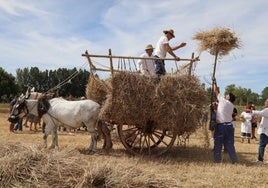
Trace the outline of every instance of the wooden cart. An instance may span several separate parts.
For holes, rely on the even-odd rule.
[[[155,127],[152,122],[148,121],[146,124],[142,125],[132,124],[134,125],[117,124],[117,129],[119,137],[123,145],[128,152],[135,155],[144,155],[157,156],[162,154],[169,150],[173,145],[179,133],[168,130],[160,130]],[[109,55],[98,55],[90,54],[86,51],[82,56],[86,57],[88,61],[90,68],[91,76],[94,76],[96,71],[109,72],[112,78],[116,72],[124,71],[133,72],[133,73],[137,72],[137,66],[135,61],[141,59],[155,59],[153,58],[146,58],[127,56],[113,56],[110,49],[109,51]],[[163,59],[166,61],[172,61],[174,62],[172,70],[170,74],[175,74],[180,71],[184,71],[184,73],[191,75],[194,66],[194,62],[200,61],[198,57],[194,57],[194,53],[192,53],[191,59],[182,59],[178,62],[173,59],[168,58]],[[101,64],[97,61],[93,60],[95,58],[104,58],[108,60],[109,65],[99,66],[97,66]],[[186,64],[179,66],[177,64],[182,62],[186,62]],[[117,65],[116,62],[116,58],[117,60]]]

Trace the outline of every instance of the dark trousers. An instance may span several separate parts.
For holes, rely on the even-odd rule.
[[[165,65],[164,60],[158,59],[156,59],[155,62],[155,72],[156,74],[155,83],[159,83],[160,82],[160,78],[161,76],[166,74]],[[159,58],[159,57],[155,55],[154,57]]]
[[[215,128],[214,139],[214,162],[219,163],[221,162],[222,158],[222,150],[223,144],[227,151],[232,162],[232,163],[236,163],[237,161],[237,157],[234,145],[234,129],[232,124],[231,123],[227,125],[223,124],[217,124]]]
[[[265,148],[268,143],[268,136],[262,133],[260,136],[259,148],[258,155],[258,159],[259,161],[263,161],[264,160],[264,156]]]
[[[164,60],[160,59],[156,59],[155,62],[156,75],[161,76],[161,75],[165,75],[166,73]],[[158,58],[160,57],[156,56],[154,57]]]
[[[14,130],[18,130],[22,131],[22,119],[21,117],[18,121],[18,122],[15,127]]]

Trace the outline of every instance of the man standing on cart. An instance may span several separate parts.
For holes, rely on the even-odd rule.
[[[161,75],[165,75],[165,73],[166,73],[164,60],[160,59],[166,57],[167,52],[173,57],[174,57],[176,61],[179,61],[180,59],[179,57],[175,55],[173,51],[174,51],[187,45],[185,44],[187,43],[183,42],[176,46],[172,47],[169,45],[169,41],[173,38],[175,38],[174,31],[171,29],[167,30],[165,30],[163,31],[164,35],[162,36],[161,36],[156,45],[155,52],[155,57],[160,58],[156,60],[155,59],[156,73],[158,80]]]
[[[139,59],[137,63],[138,65],[138,72],[144,74],[142,75],[154,76],[155,74],[155,64],[153,59]],[[150,44],[148,44],[145,49],[145,52],[147,53],[143,53],[140,57],[145,58],[153,58],[153,51],[154,49],[152,45]]]

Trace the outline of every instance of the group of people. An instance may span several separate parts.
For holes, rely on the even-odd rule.
[[[214,93],[217,98],[217,103],[212,103],[211,108],[211,115],[210,130],[214,130],[214,150],[213,148],[214,156],[214,162],[219,164],[222,160],[222,151],[223,147],[228,153],[232,163],[234,164],[238,162],[238,160],[234,144],[234,119],[237,113],[234,107],[235,96],[231,93],[228,93],[225,98],[220,95],[215,78],[213,78],[213,89]],[[261,118],[260,125],[258,131],[259,136],[260,134],[260,139],[258,153],[258,157],[255,162],[259,163],[263,163],[264,157],[265,148],[268,143],[268,99],[266,99],[265,104],[265,109],[260,111],[256,110],[254,105],[247,106],[241,114],[240,117],[242,121],[241,128],[241,138],[243,143],[245,138],[248,139],[248,143],[250,143],[250,139],[256,139],[255,132],[257,125],[257,117],[260,116]]]
[[[137,63],[138,63],[138,72],[139,72],[145,75],[152,76],[156,76],[157,80],[161,76],[166,74],[165,63],[163,59],[164,58],[165,58],[167,53],[169,53],[177,62],[181,59],[172,52],[187,45],[183,42],[176,46],[172,47],[170,46],[169,41],[173,38],[175,38],[174,30],[170,29],[169,30],[165,30],[163,31],[164,35],[160,37],[156,45],[155,49],[154,51],[154,47],[150,44],[148,44],[145,48],[145,53],[143,53],[140,57],[144,59],[140,59]],[[146,59],[144,58],[153,58],[155,59]]]

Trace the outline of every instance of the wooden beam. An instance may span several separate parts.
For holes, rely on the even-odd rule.
[[[108,55],[104,55],[88,54],[82,54],[82,56],[89,57],[87,56],[91,57],[106,58],[120,58],[125,59],[123,58],[128,59],[144,59],[151,60],[155,60],[158,58],[152,57],[154,58],[147,57],[143,57],[127,56],[118,56]],[[197,58],[189,59],[180,59],[180,61],[191,61],[196,62],[194,61],[199,61],[199,60],[198,56]],[[174,58],[160,58],[163,60],[172,60],[176,61],[175,60]]]

